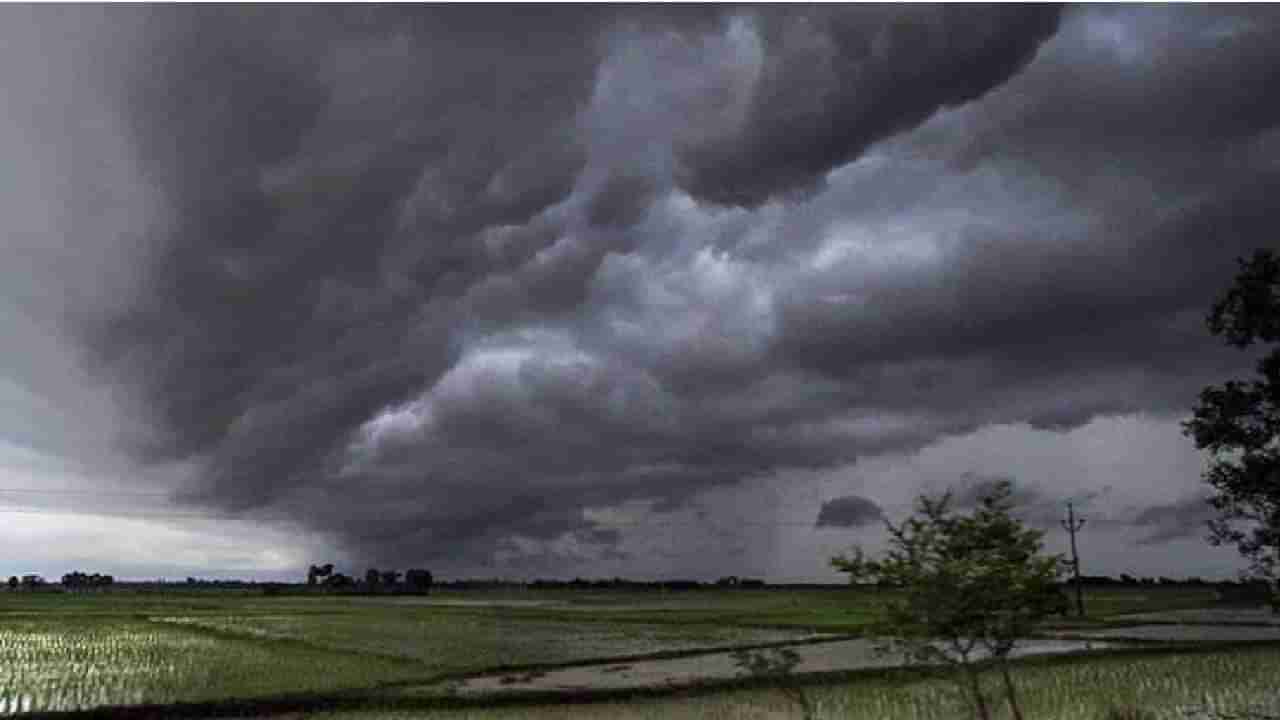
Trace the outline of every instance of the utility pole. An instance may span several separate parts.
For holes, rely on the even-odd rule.
[[[1080,572],[1080,565],[1077,548],[1076,534],[1085,524],[1085,518],[1076,518],[1074,514],[1073,503],[1068,500],[1068,518],[1062,522],[1062,526],[1069,532],[1077,611],[1079,617],[1084,618],[1084,610]]]

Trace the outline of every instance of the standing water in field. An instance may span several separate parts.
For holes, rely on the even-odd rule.
[[[483,695],[493,693],[526,691],[577,692],[597,690],[633,689],[691,685],[710,680],[728,680],[741,676],[743,669],[736,652],[715,652],[680,658],[579,666],[534,673],[487,675],[468,679],[456,688],[463,695]],[[875,640],[859,638],[788,646],[798,656],[793,673],[820,673],[902,666],[901,656],[877,652]],[[1074,653],[1110,647],[1110,643],[1066,640],[1027,640],[1014,652],[1014,656]]]

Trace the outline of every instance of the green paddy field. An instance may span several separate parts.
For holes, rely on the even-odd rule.
[[[459,697],[450,684],[471,675],[498,671],[530,675],[563,665],[646,662],[647,658],[685,657],[714,648],[759,647],[858,634],[877,615],[878,594],[853,588],[704,590],[663,593],[656,591],[442,591],[427,598],[400,596],[263,595],[236,591],[149,592],[113,591],[100,594],[0,593],[0,714],[27,716],[69,713],[86,717],[477,718],[801,718],[798,706],[769,682],[745,677],[680,688],[493,697]],[[1269,642],[1248,644],[1150,645],[1102,655],[1033,658],[1019,663],[1018,680],[1027,696],[1028,718],[1102,720],[1110,707],[1140,707],[1161,718],[1189,718],[1206,707],[1235,712],[1268,700],[1280,683],[1280,644]],[[803,677],[804,689],[823,718],[959,718],[949,684],[918,670],[879,670]],[[1094,590],[1087,598],[1090,620],[1061,623],[1064,632],[1094,630],[1124,623],[1122,615],[1212,606],[1209,588],[1145,587]]]

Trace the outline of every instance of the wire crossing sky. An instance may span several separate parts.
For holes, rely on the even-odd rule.
[[[7,6],[0,8],[0,334],[0,509],[15,509],[0,529],[0,573],[80,569],[139,577],[203,575],[295,579],[312,563],[432,568],[439,575],[711,577],[729,574],[832,582],[827,559],[853,542],[875,545],[918,493],[953,488],[962,503],[999,478],[1014,479],[1022,514],[1060,551],[1066,500],[1090,520],[1080,550],[1090,573],[1230,577],[1240,565],[1231,551],[1206,545],[1203,460],[1178,430],[1202,386],[1251,373],[1253,357],[1224,347],[1204,330],[1204,313],[1234,275],[1236,258],[1275,244],[1280,183],[1280,48],[1273,40],[1280,17],[1271,6],[910,6]]]

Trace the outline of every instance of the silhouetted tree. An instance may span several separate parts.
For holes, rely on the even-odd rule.
[[[410,569],[405,572],[405,584],[412,590],[416,592],[429,593],[433,582],[433,578],[430,570],[420,569]]]
[[[308,572],[308,585],[316,585],[319,580],[332,576],[334,566],[331,562],[324,565],[310,565]]]
[[[324,584],[326,587],[337,588],[344,588],[349,587],[354,584],[354,580],[350,577],[342,573],[331,573],[325,579]]]
[[[8,586],[10,590],[16,590],[19,586],[20,582],[18,576],[10,576],[7,582]]]
[[[371,589],[375,589],[379,586],[381,578],[381,573],[375,568],[368,568],[365,574],[365,584]]]
[[[1207,319],[1208,330],[1231,346],[1243,349],[1260,342],[1273,346],[1257,365],[1258,378],[1248,382],[1232,380],[1221,386],[1209,386],[1202,391],[1193,418],[1183,423],[1184,433],[1193,438],[1198,449],[1210,451],[1212,460],[1204,478],[1216,493],[1210,501],[1220,516],[1209,524],[1213,544],[1233,544],[1250,563],[1251,575],[1272,585],[1272,609],[1280,613],[1280,345],[1280,257],[1269,250],[1258,250],[1250,260],[1240,259],[1240,270],[1231,288],[1212,306]]]
[[[394,570],[387,570],[382,572],[382,583],[384,586],[391,587],[395,586],[398,582],[400,573]]]

